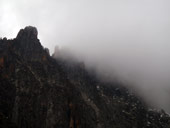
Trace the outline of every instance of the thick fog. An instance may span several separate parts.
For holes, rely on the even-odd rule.
[[[42,45],[49,48],[52,54],[56,45],[60,47],[66,47],[71,50],[74,55],[84,61],[87,66],[93,66],[98,69],[98,72],[105,75],[110,74],[118,76],[123,80],[128,82],[137,93],[138,94],[144,97],[147,102],[157,107],[170,111],[170,64],[170,0],[0,0],[0,35],[1,37],[5,36],[9,38],[14,38],[19,30],[19,29],[29,25],[36,26],[39,32],[39,37],[41,41]]]

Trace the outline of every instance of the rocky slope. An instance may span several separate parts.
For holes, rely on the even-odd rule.
[[[5,128],[170,128],[170,117],[163,111],[155,111],[150,109],[144,104],[140,98],[131,93],[118,82],[112,82],[112,83],[100,81],[93,72],[87,72],[83,63],[73,62],[68,62],[65,60],[59,59],[55,59],[49,55],[48,50],[43,48],[37,38],[37,28],[28,26],[20,31],[15,39],[8,40],[5,38],[0,40],[0,127]]]

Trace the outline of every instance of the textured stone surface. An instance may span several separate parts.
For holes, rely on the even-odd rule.
[[[48,51],[42,47],[37,37],[37,28],[29,26],[21,30],[16,38],[12,40],[2,39],[0,41],[0,127],[5,128],[170,128],[170,117],[165,112],[152,110],[147,107],[142,101],[142,100],[131,93],[118,82],[111,83],[103,82],[97,79],[94,73],[87,72],[82,63],[72,62],[71,63],[61,59],[55,59],[49,56]]]

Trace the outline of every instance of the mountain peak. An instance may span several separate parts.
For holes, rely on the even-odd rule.
[[[29,60],[40,60],[44,54],[45,53],[43,48],[37,36],[38,36],[38,32],[36,27],[31,26],[27,26],[23,29],[20,29],[20,30],[16,38],[15,43],[16,41],[15,46],[17,50],[18,48],[18,50],[22,55],[23,56]]]
[[[7,37],[0,41],[0,127],[3,128],[52,128],[56,127],[63,128],[114,128],[170,128],[170,117],[163,111],[158,111],[151,109],[137,96],[130,90],[126,89],[122,83],[123,82],[113,81],[113,83],[104,81],[99,79],[93,69],[89,70],[86,69],[83,64],[76,61],[72,63],[67,59],[59,59],[55,60],[54,58],[50,57],[37,38],[38,31],[35,27],[29,26],[20,30],[16,39],[11,40],[7,40]],[[60,56],[64,54],[59,50],[56,46],[56,51],[60,52]]]
[[[37,39],[38,32],[36,27],[30,26],[26,26],[25,28],[20,30],[16,38],[19,39],[24,37],[27,38],[33,39]]]

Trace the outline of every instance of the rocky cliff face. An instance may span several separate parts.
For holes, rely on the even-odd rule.
[[[68,62],[65,60],[52,58],[48,53],[48,51],[42,47],[37,37],[37,28],[28,26],[20,31],[15,39],[9,40],[5,38],[0,40],[0,127],[5,128],[170,128],[170,118],[164,111],[155,111],[148,108],[142,101],[142,100],[131,93],[120,83],[115,81],[114,83],[104,82],[97,79],[95,73],[91,73],[87,72],[83,64],[84,63],[72,62]]]

